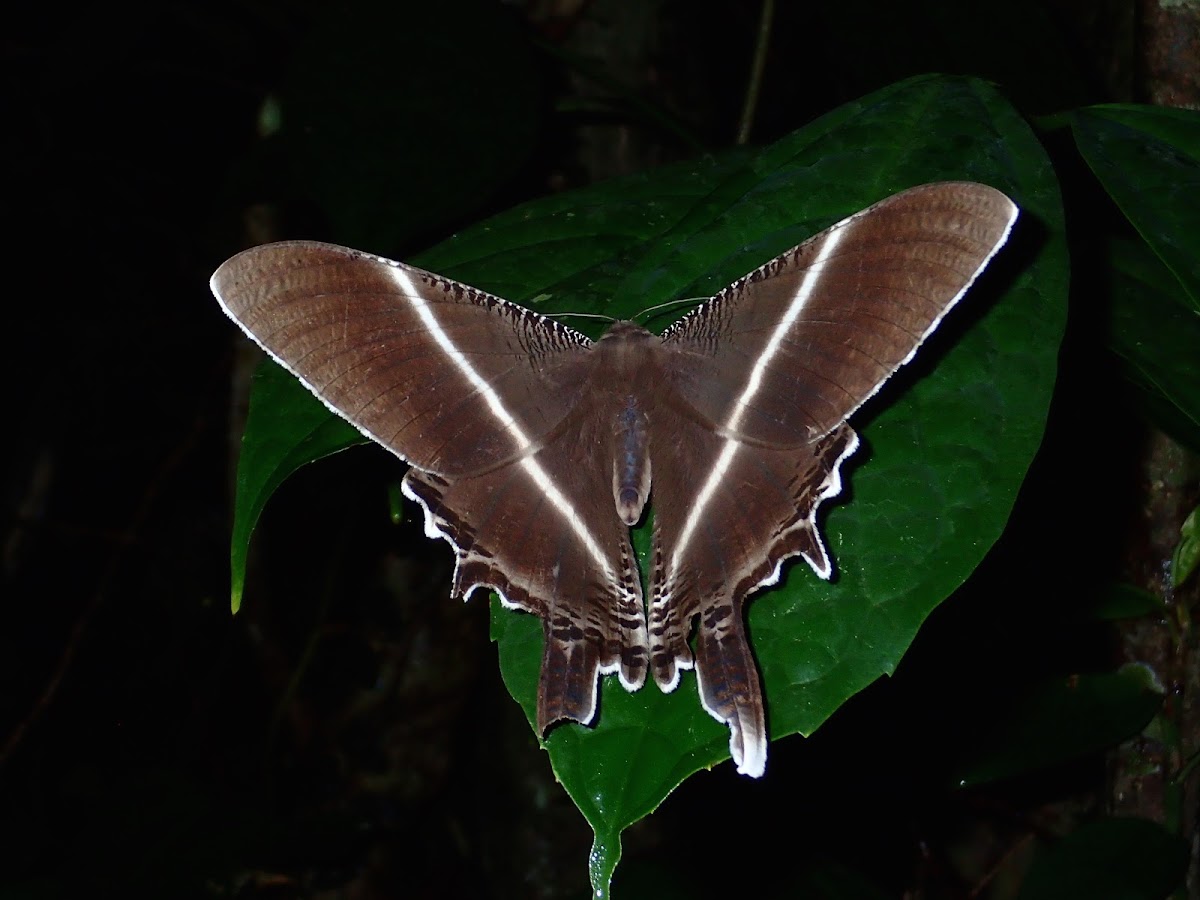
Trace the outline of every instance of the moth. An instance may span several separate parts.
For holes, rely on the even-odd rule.
[[[566,718],[588,725],[596,714],[599,675],[614,673],[631,692],[643,686],[648,672],[663,692],[677,688],[682,671],[695,668],[702,707],[730,728],[730,753],[741,774],[763,775],[768,741],[764,703],[743,615],[748,597],[778,580],[785,560],[800,555],[823,580],[833,571],[815,519],[819,504],[841,491],[840,465],[859,445],[848,419],[915,352],[1005,243],[1019,210],[1004,194],[980,183],[950,182],[915,186],[857,213],[751,271],[656,335],[631,321],[616,321],[598,341],[527,309],[447,278],[367,253],[323,243],[292,241],[259,246],[234,256],[215,271],[210,285],[223,310],[256,342],[332,410],[409,464],[402,491],[423,507],[425,533],[448,541],[457,557],[451,595],[465,599],[478,588],[494,590],[504,604],[539,616],[545,636],[537,703],[539,732]],[[650,502],[654,508],[647,594],[628,530],[641,520]]]

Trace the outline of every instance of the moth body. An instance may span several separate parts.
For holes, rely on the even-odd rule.
[[[817,508],[841,488],[840,466],[859,443],[848,419],[911,357],[1006,241],[1018,208],[996,189],[963,181],[913,187],[856,213],[748,273],[656,336],[633,322],[616,322],[599,341],[460,282],[360,251],[314,242],[286,242],[254,248],[227,260],[212,277],[211,286],[225,313],[334,412],[410,465],[402,490],[423,507],[427,535],[446,540],[456,553],[452,595],[494,589],[504,605],[538,615],[545,635],[535,718],[541,735],[562,718],[590,724],[596,714],[599,677],[613,672],[628,690],[640,689],[649,673],[664,692],[678,687],[683,672],[694,668],[702,707],[729,728],[729,751],[740,773],[762,776],[767,754],[766,710],[744,618],[747,598],[778,580],[785,560],[801,556],[822,579],[833,570],[816,522]],[[627,530],[642,518],[653,490],[653,513],[647,598]]]

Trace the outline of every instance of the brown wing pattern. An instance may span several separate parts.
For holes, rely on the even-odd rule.
[[[414,466],[404,479],[404,491],[425,508],[427,534],[447,539],[457,554],[453,594],[466,597],[475,587],[494,587],[507,605],[527,610],[542,618],[546,641],[538,697],[539,730],[564,717],[588,723],[595,713],[598,674],[615,671],[631,691],[644,683],[648,652],[642,590],[626,527],[613,508],[611,463],[598,464],[598,448],[612,445],[611,423],[601,414],[589,417],[581,397],[593,376],[596,358],[584,336],[507,302],[430,273],[345,248],[309,242],[288,242],[251,249],[227,261],[212,277],[213,290],[229,316],[334,411]]]
[[[1018,209],[1000,192],[979,184],[946,183],[922,186],[897,194],[847,219],[746,276],[667,330],[663,337],[664,363],[675,391],[669,412],[661,402],[651,435],[654,478],[655,542],[648,621],[652,672],[657,683],[670,690],[693,660],[686,642],[693,620],[697,620],[694,661],[704,708],[731,727],[730,749],[740,771],[757,776],[764,771],[767,741],[763,701],[745,631],[743,606],[750,593],[778,579],[780,563],[801,554],[820,577],[829,578],[832,569],[814,520],[819,503],[840,490],[839,464],[857,447],[857,438],[845,420],[912,356],[1005,241]]]
[[[338,246],[309,242],[283,242],[249,249],[225,262],[212,277],[212,288],[223,308],[253,340],[296,376],[333,411],[419,469],[448,476],[476,473],[536,450],[542,437],[557,425],[578,402],[590,343],[584,336],[525,309],[450,280],[402,264]]]
[[[888,198],[852,216],[752,272],[667,329],[663,341],[682,352],[674,364],[681,392],[693,408],[724,431],[764,445],[798,447],[829,432],[865,402],[899,366],[907,362],[1005,241],[1018,209],[1004,194],[980,183],[947,182],[916,187]]]
[[[659,341],[632,323],[620,323],[596,346],[573,330],[480,291],[402,264],[324,243],[288,242],[248,250],[223,264],[212,277],[212,289],[228,315],[335,412],[415,467],[404,478],[404,491],[424,507],[427,534],[448,540],[457,555],[453,595],[467,597],[477,586],[495,589],[506,604],[540,616],[545,638],[536,716],[540,732],[562,718],[588,723],[595,715],[599,674],[615,671],[630,690],[642,686],[648,666],[664,691],[677,686],[681,669],[696,668],[703,707],[731,729],[730,750],[740,772],[761,776],[767,753],[766,713],[744,623],[744,603],[755,590],[775,582],[785,559],[799,554],[825,579],[832,567],[814,520],[819,504],[840,490],[839,466],[858,444],[846,419],[913,355],[1006,239],[1018,210],[1006,197],[985,185],[946,182],[907,190],[851,217],[751,273],[672,326]],[[639,515],[650,478],[654,519],[650,604],[646,607],[625,521]],[[688,645],[695,621],[695,654]]]
[[[457,551],[453,595],[466,597],[475,587],[495,588],[505,605],[530,611],[542,619],[545,640],[538,696],[537,725],[542,734],[560,718],[589,723],[595,714],[599,673],[617,672],[626,689],[635,690],[645,682],[647,642],[641,581],[626,527],[611,503],[611,473],[589,462],[604,423],[581,416],[567,424],[549,448],[478,476],[448,479],[410,469],[403,487],[426,511],[426,532],[432,537],[446,537]]]
[[[659,460],[669,455],[676,463],[655,467],[654,504],[654,548],[648,614],[651,671],[660,688],[670,691],[678,684],[679,671],[694,666],[687,638],[697,615],[694,662],[702,704],[711,715],[730,726],[730,750],[739,772],[759,777],[764,771],[767,748],[766,718],[757,672],[745,631],[744,604],[753,591],[777,581],[783,561],[801,554],[821,577],[829,577],[831,565],[814,520],[819,503],[840,491],[839,465],[857,447],[857,435],[844,423],[816,442],[794,449],[770,449],[722,437],[687,416],[663,417],[651,436],[652,452]]]

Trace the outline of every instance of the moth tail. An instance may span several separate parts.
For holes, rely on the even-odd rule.
[[[595,716],[598,698],[598,680],[600,669],[600,657],[598,644],[572,632],[570,624],[564,626],[558,612],[543,621],[545,641],[541,666],[537,702],[537,729],[542,738],[555,722],[567,719],[588,725]]]
[[[747,641],[739,609],[723,629],[701,628],[696,640],[696,673],[702,705],[713,717],[730,727],[730,752],[739,773],[757,778],[764,775],[768,742],[765,710],[756,666]]]
[[[688,641],[691,624],[696,611],[695,604],[687,599],[687,591],[679,592],[674,585],[666,583],[662,538],[659,529],[655,528],[653,535],[653,564],[651,588],[651,601],[648,608],[648,622],[650,665],[656,685],[665,693],[673,692],[680,682],[681,672],[694,667],[694,658]]]
[[[631,692],[642,688],[646,678],[650,649],[640,571],[633,556],[632,549],[626,541],[622,547],[621,562],[621,582],[615,602],[606,605],[607,614],[605,643],[601,667],[602,672],[616,672],[624,688]]]
[[[602,612],[599,604],[589,604],[588,614],[582,617],[567,607],[552,608],[543,618],[544,645],[538,693],[537,726],[542,736],[557,720],[568,719],[588,725],[596,715],[600,675],[616,673],[626,690],[635,691],[645,683],[649,645],[640,591],[623,593],[621,603],[612,611]]]
[[[678,686],[682,671],[693,668],[694,662],[692,653],[688,644],[687,621],[673,607],[665,606],[651,608],[649,628],[651,641],[650,652],[651,666],[655,682],[664,693],[670,693]]]

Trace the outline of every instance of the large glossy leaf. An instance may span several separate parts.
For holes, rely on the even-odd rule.
[[[989,711],[988,726],[982,730],[978,747],[967,753],[955,777],[960,786],[972,786],[998,779],[1014,776],[1110,748],[1145,729],[1162,706],[1162,696],[1143,668],[1130,665],[1115,673],[1088,673],[1050,680],[1031,686],[1023,697],[1013,698],[1006,709]]]
[[[1188,851],[1185,843],[1155,822],[1130,818],[1115,818],[1087,824],[1054,847],[1038,853],[1018,896],[1018,900],[1160,900],[1182,886],[1188,863]]]
[[[1200,193],[1200,111],[1128,105],[1094,106],[1071,113],[1070,121],[1077,144],[1088,165],[1134,227],[1175,276],[1193,311],[1200,312],[1200,255],[1195,251],[1200,244],[1200,208],[1195,199]]]
[[[981,180],[1007,191],[1024,210],[1010,246],[912,364],[854,418],[866,444],[847,468],[848,493],[823,522],[839,572],[832,584],[821,583],[804,566],[793,566],[785,583],[753,602],[749,615],[752,640],[762,670],[772,737],[811,732],[851,695],[895,667],[928,612],[966,578],[1001,532],[1040,437],[1054,379],[1067,285],[1066,253],[1057,189],[1049,164],[1025,124],[991,87],[972,80],[926,77],[899,84],[841,108],[760,152],[740,152],[677,166],[528,204],[482,223],[412,261],[543,311],[600,311],[619,318],[673,298],[707,296],[765,260],[873,201],[917,183],[950,178]],[[604,679],[597,723],[590,728],[569,724],[554,728],[546,742],[554,772],[596,831],[591,879],[603,893],[619,856],[621,831],[654,809],[688,774],[728,758],[727,731],[701,710],[690,674],[675,693],[666,697],[652,686],[628,695],[612,678]],[[505,682],[532,722],[542,642],[538,621],[494,606],[493,627]],[[644,551],[645,531],[635,534],[635,544]]]
[[[1141,242],[1134,240],[1113,240],[1109,246],[1109,259],[1112,282],[1112,297],[1109,344],[1124,364],[1127,377],[1140,394],[1146,411],[1160,427],[1194,450],[1200,451],[1200,336],[1200,315],[1187,303],[1186,298],[1164,263]]]
[[[1001,531],[1027,466],[1038,445],[1053,381],[1067,285],[1066,260],[1056,187],[1040,148],[1007,104],[978,82],[920,78],[849,105],[749,159],[707,169],[685,216],[658,238],[609,289],[617,299],[637,293],[641,306],[678,295],[709,293],[752,265],[904,184],[955,177],[984,180],[1011,192],[1025,212],[1011,253],[925,353],[926,357],[857,418],[868,448],[849,470],[853,501],[830,510],[825,523],[840,574],[832,585],[818,581],[804,566],[793,567],[785,584],[752,604],[749,617],[753,644],[763,675],[773,737],[811,732],[850,696],[895,666],[926,615],[968,575]],[[630,696],[609,680],[603,686],[600,717],[596,727],[560,726],[546,741],[556,773],[597,832],[592,881],[602,889],[618,857],[621,830],[651,811],[687,774],[727,758],[727,734],[697,705],[691,676],[668,698],[651,688]],[[494,620],[506,681],[532,721],[541,633],[536,622],[495,611]],[[696,282],[680,283],[707,258],[713,273]]]
[[[266,502],[287,476],[304,465],[364,441],[362,434],[342,419],[335,416],[313,395],[302,389],[291,375],[274,363],[263,363],[254,374],[251,399],[238,465],[234,518],[231,542],[231,607],[236,614],[242,601],[249,541]]]

